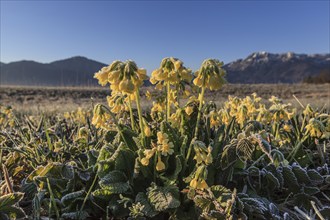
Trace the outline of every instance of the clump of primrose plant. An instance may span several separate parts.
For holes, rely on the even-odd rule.
[[[199,124],[201,116],[201,111],[203,103],[205,91],[207,88],[211,90],[219,90],[226,82],[225,78],[224,77],[226,73],[224,69],[222,69],[223,63],[218,60],[214,59],[206,59],[208,60],[204,60],[199,70],[194,73],[196,77],[193,81],[193,83],[201,89],[199,96],[199,106],[197,120],[195,130],[195,138],[197,138],[198,134]]]
[[[109,83],[112,91],[111,96],[113,97],[107,98],[111,101],[109,103],[113,103],[111,100],[115,99],[115,96],[122,95],[126,96],[125,101],[127,101],[130,112],[131,125],[133,129],[135,128],[134,123],[134,119],[131,101],[134,100],[136,101],[139,119],[139,124],[141,132],[142,138],[145,142],[144,126],[142,117],[142,113],[140,99],[140,94],[139,89],[143,84],[144,80],[148,78],[146,74],[146,70],[138,67],[134,61],[128,60],[124,62],[117,60],[108,66],[103,68],[95,74],[94,78],[98,79],[99,83],[103,86]],[[119,109],[111,105],[110,106],[114,110]]]

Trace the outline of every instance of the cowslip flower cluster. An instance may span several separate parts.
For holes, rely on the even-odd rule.
[[[212,147],[206,147],[204,143],[200,141],[195,141],[194,144],[194,149],[195,153],[194,160],[196,160],[196,165],[198,166],[195,173],[194,172],[193,178],[190,182],[190,187],[201,190],[209,188],[209,187],[205,180],[206,180],[208,172],[207,170],[207,166],[210,165],[213,161],[212,154]]]
[[[199,141],[195,141],[194,149],[195,153],[194,160],[195,158],[196,162],[198,165],[204,163],[202,164],[208,165],[212,163],[213,162],[212,153],[211,155],[212,150],[212,147],[210,146],[206,148],[205,144],[204,143]]]
[[[291,106],[291,104],[290,103],[286,104],[282,104],[280,99],[279,99],[276,97],[272,96],[269,100],[270,101],[273,103],[271,107],[270,105],[269,111],[273,114],[272,120],[275,122],[278,122],[282,120],[290,120],[293,116],[294,115],[296,110],[294,108],[290,113],[289,109]]]
[[[195,173],[193,178],[190,182],[189,186],[192,188],[201,190],[206,189],[210,188],[209,187],[205,180],[207,177],[208,172],[205,165],[202,165],[198,167]]]
[[[153,148],[144,150],[144,156],[141,160],[141,164],[148,167],[150,159],[155,155],[157,156],[156,171],[161,171],[165,169],[165,165],[163,161],[161,160],[161,156],[165,156],[172,155],[174,152],[174,145],[173,143],[169,141],[168,135],[166,133],[158,132],[157,133],[157,144],[152,146],[154,147]]]
[[[113,92],[111,96],[107,96],[107,101],[109,108],[110,106],[111,112],[112,112],[117,114],[124,111],[128,111],[129,109],[126,103],[129,101],[126,99],[131,98],[128,96],[126,97],[122,95],[123,94],[117,92]]]
[[[144,80],[148,78],[146,74],[146,69],[139,69],[134,61],[129,60],[124,62],[120,61],[115,61],[108,66],[104,67],[99,71],[95,74],[94,78],[98,79],[99,84],[103,86],[109,83],[110,85],[110,89],[117,92],[122,92],[126,94],[132,94],[142,85]]]
[[[14,117],[13,110],[12,108],[8,106],[4,106],[0,105],[0,125],[7,125],[7,124],[11,127],[13,127],[15,125],[15,121]]]
[[[327,133],[326,128],[320,120],[313,118],[312,119],[311,118],[305,128],[308,135],[309,133],[311,137],[322,138],[329,138],[330,136],[330,132],[328,132]]]
[[[96,128],[111,129],[113,125],[112,121],[110,120],[111,118],[110,114],[107,112],[106,107],[101,104],[96,104],[94,108],[93,113],[92,123]]]
[[[218,60],[214,59],[206,59],[202,64],[199,70],[194,73],[196,77],[193,81],[194,84],[199,87],[203,87],[207,88],[211,90],[216,90],[220,89],[225,82],[226,84],[226,79],[225,81],[224,77],[226,74],[225,70],[222,69],[223,63]]]
[[[192,78],[191,70],[183,66],[183,62],[180,60],[176,58],[170,57],[163,59],[159,68],[153,71],[151,75],[150,81],[152,84],[156,84],[156,88],[158,89],[162,89],[164,85],[164,84],[169,83],[172,85],[174,85],[178,84],[182,81],[190,82]]]

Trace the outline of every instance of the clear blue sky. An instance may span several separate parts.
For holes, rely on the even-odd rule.
[[[1,8],[1,55],[0,60],[6,63],[19,60],[33,60],[45,63],[78,55],[84,56],[107,64],[117,59],[123,60],[132,59],[136,61],[138,66],[147,68],[149,73],[158,66],[163,57],[173,56],[181,59],[194,70],[198,68],[201,62],[207,58],[216,58],[222,60],[226,63],[246,56],[255,51],[266,51],[276,53],[291,51],[299,53],[329,53],[329,0],[321,1],[185,1],[48,1],[8,1],[0,0]]]

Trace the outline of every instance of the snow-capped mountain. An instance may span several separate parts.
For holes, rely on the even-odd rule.
[[[305,54],[298,54],[291,52],[280,54],[269,53],[265,51],[253,53],[244,59],[239,59],[224,66],[227,72],[227,80],[232,83],[294,83],[303,81],[306,77],[318,75],[321,72],[330,69],[330,54],[313,54],[309,55]]]

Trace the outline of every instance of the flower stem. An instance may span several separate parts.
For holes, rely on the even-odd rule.
[[[138,113],[139,119],[139,124],[141,132],[142,138],[142,143],[144,148],[146,148],[145,135],[144,130],[144,126],[142,117],[142,113],[140,101],[140,96],[139,89],[137,89],[136,92],[136,100]]]
[[[205,90],[205,86],[203,86],[200,94],[199,95],[199,105],[197,119],[195,128],[195,132],[194,137],[197,138],[198,136],[199,122],[200,124],[201,113],[204,97]]]
[[[135,130],[134,118],[133,113],[131,101],[130,97],[128,97],[129,99],[128,98],[129,101],[128,102],[130,114],[131,126],[132,130]]]
[[[171,83],[167,82],[166,93],[167,91],[167,100],[166,115],[166,120],[168,121],[170,117],[170,84]]]

